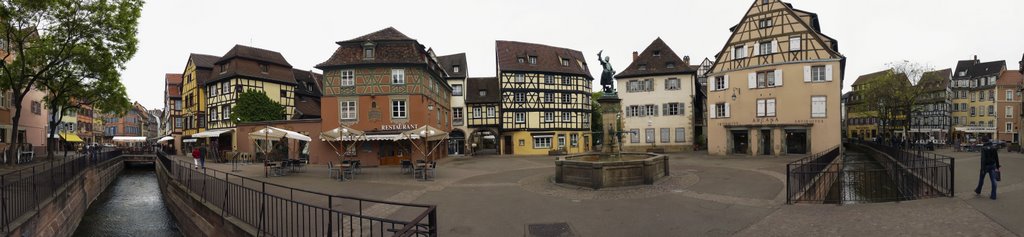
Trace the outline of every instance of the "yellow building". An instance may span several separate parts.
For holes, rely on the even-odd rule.
[[[502,129],[500,139],[502,154],[529,155],[546,155],[550,153],[582,153],[590,150],[591,108],[591,86],[593,78],[590,74],[584,56],[580,51],[537,44],[508,41],[497,41],[496,45],[498,77],[501,95],[500,118]]]
[[[841,129],[841,91],[846,58],[838,52],[838,43],[821,32],[816,14],[795,9],[789,4],[776,0],[756,0],[743,18],[730,30],[732,34],[717,56],[717,60],[708,75],[709,83],[707,103],[709,111],[708,128],[708,152],[713,155],[741,154],[762,155],[809,154],[827,151],[840,145]]]
[[[193,53],[190,56],[183,72],[182,91],[181,95],[183,103],[181,114],[184,121],[182,133],[182,136],[187,138],[192,135],[206,130],[206,92],[204,86],[211,76],[214,63],[220,58],[215,56]]]
[[[996,138],[998,113],[999,108],[996,106],[997,80],[1001,73],[1006,70],[1005,61],[981,62],[976,57],[971,60],[963,60],[958,62],[957,67],[952,78],[952,84],[954,96],[954,115],[955,120],[954,131],[961,135],[956,138],[962,141],[980,138]]]

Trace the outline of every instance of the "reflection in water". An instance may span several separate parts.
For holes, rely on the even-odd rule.
[[[181,236],[175,220],[165,206],[159,188],[157,178],[152,165],[143,169],[126,166],[125,170],[98,198],[87,211],[73,236],[144,236],[148,237],[169,236]]]
[[[845,204],[897,201],[901,200],[901,195],[894,182],[884,167],[876,160],[868,155],[853,149],[848,149],[844,151],[843,171],[838,182],[835,183],[828,198],[830,203],[834,203],[841,202]]]

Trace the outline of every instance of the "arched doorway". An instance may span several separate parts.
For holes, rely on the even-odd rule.
[[[474,130],[468,140],[469,146],[472,155],[494,155],[498,154],[498,136],[499,134],[496,128],[481,128]]]
[[[466,154],[465,150],[466,138],[465,134],[462,130],[458,129],[454,129],[449,133],[448,154],[451,155],[462,155]]]

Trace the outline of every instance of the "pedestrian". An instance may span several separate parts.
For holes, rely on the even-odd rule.
[[[1001,168],[998,157],[998,149],[987,139],[983,139],[984,145],[981,151],[981,165],[979,181],[978,185],[974,191],[977,196],[981,194],[983,183],[984,185],[985,176],[988,175],[992,185],[990,199],[995,200],[997,199],[997,174]]]
[[[199,165],[200,153],[200,151],[198,147],[194,147],[192,151],[192,155],[194,159],[194,169],[198,169]]]
[[[207,155],[208,151],[207,147],[204,145],[200,147],[199,154],[199,162],[200,168],[206,169],[205,168],[205,159]]]

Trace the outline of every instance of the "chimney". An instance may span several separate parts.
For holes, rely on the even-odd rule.
[[[690,57],[687,55],[683,57],[683,66],[687,66],[691,65],[690,62]]]
[[[638,59],[639,57],[638,53],[639,52],[635,51],[632,53],[633,59],[634,61]]]
[[[973,61],[978,61],[977,55],[974,55],[973,59],[975,60]]]

